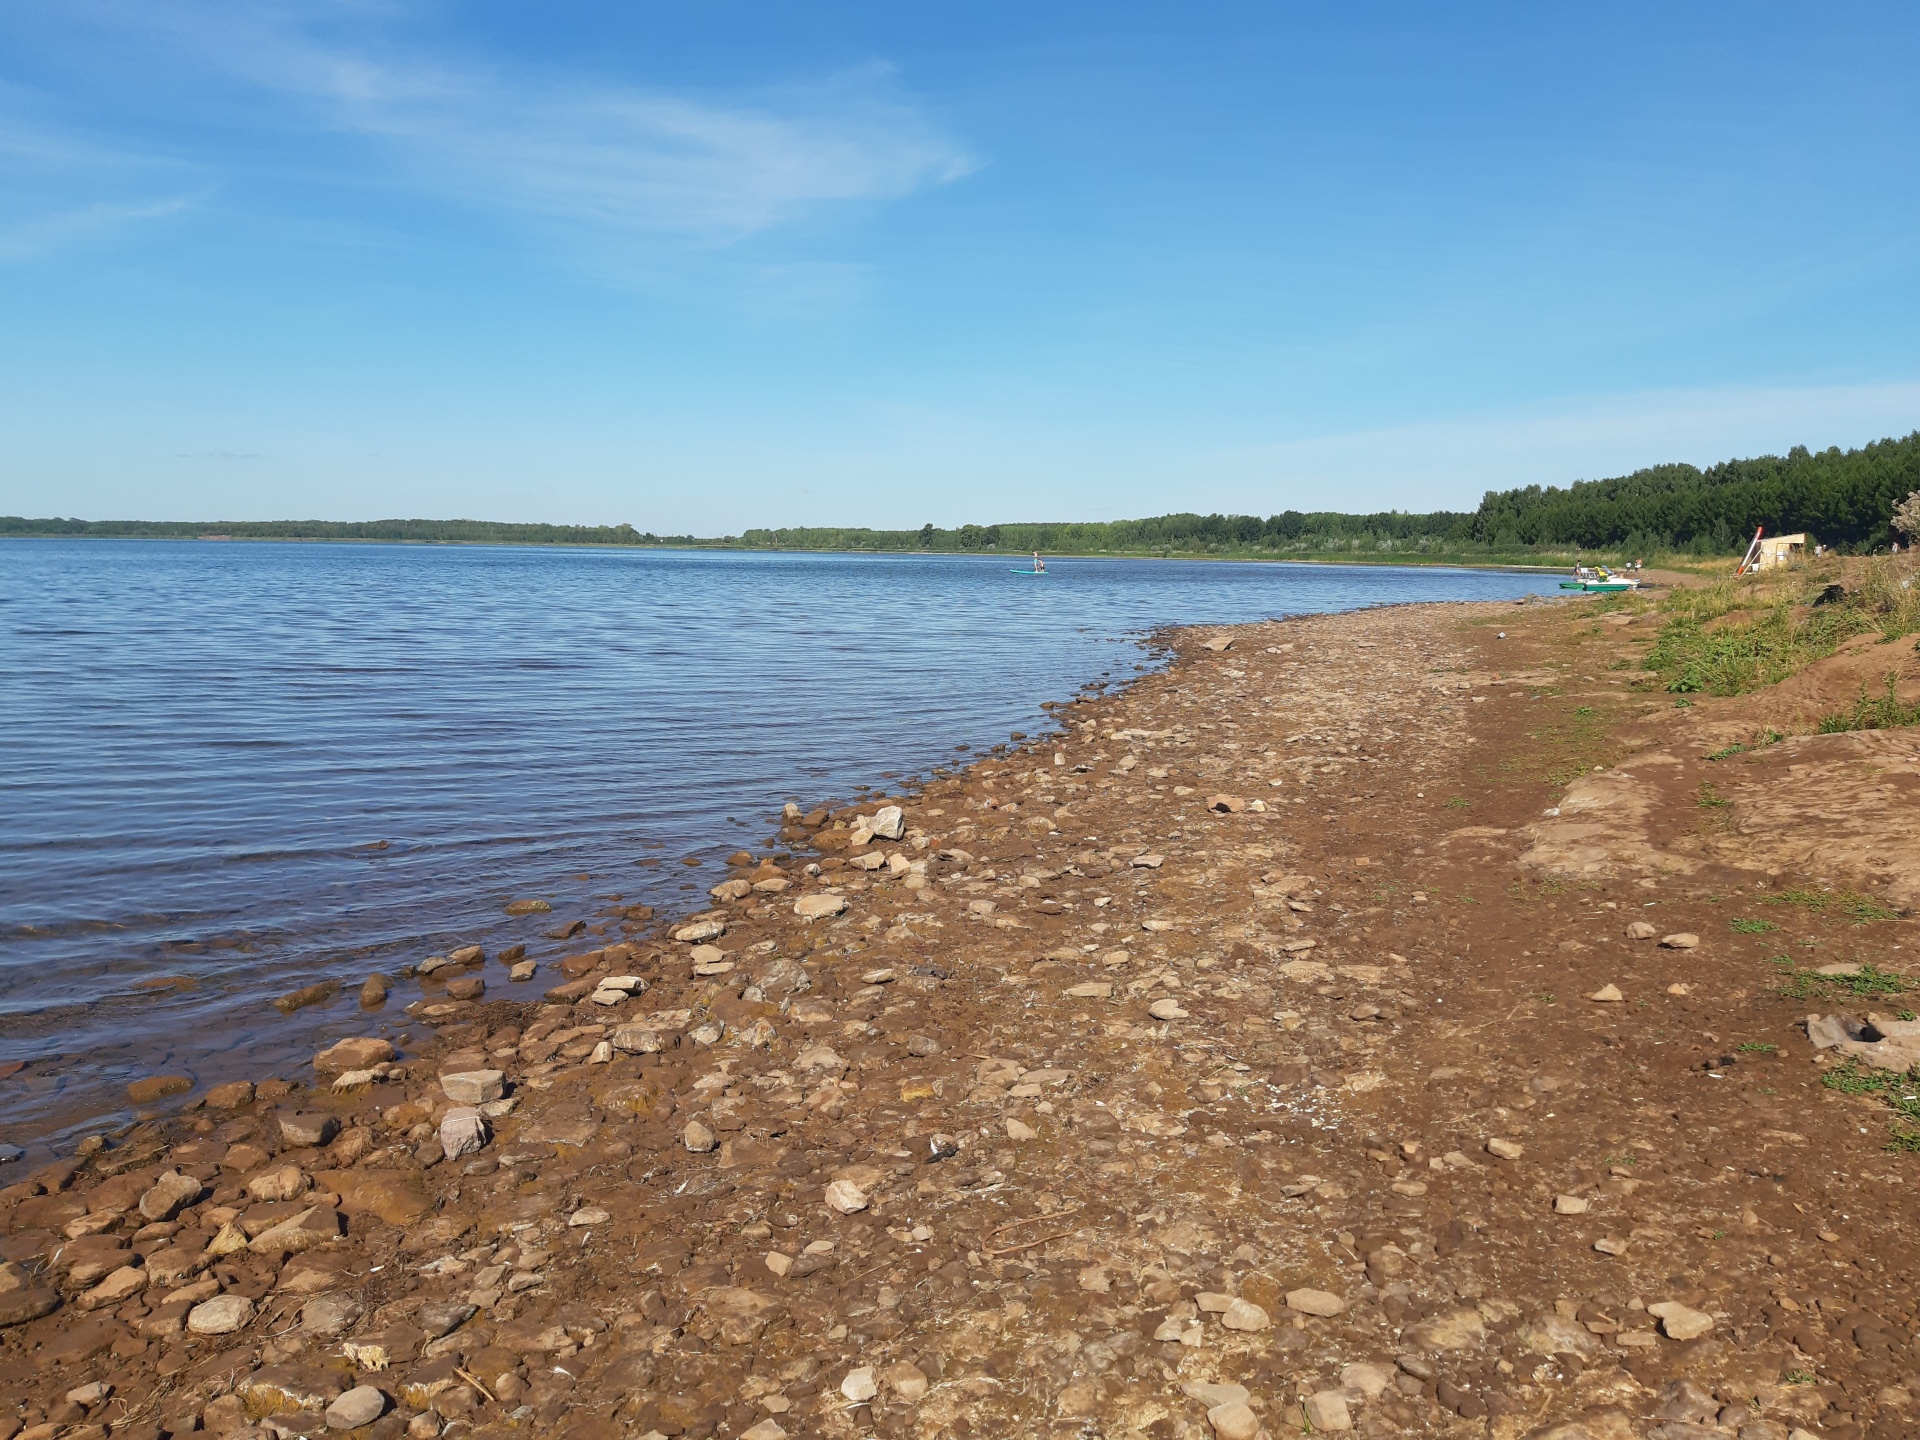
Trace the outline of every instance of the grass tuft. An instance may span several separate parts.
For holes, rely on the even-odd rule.
[[[1831,998],[1842,995],[1857,998],[1870,998],[1904,994],[1913,988],[1913,983],[1903,976],[1865,964],[1854,974],[1828,975],[1812,970],[1794,968],[1790,960],[1781,956],[1776,965],[1786,960],[1780,993],[1783,997],[1798,1000]]]
[[[1793,905],[1821,913],[1836,909],[1856,924],[1899,919],[1899,914],[1873,898],[1850,890],[1816,890],[1795,888],[1762,897],[1763,903]]]
[[[1822,1075],[1822,1086],[1844,1094],[1858,1096],[1877,1096],[1894,1113],[1887,1150],[1912,1153],[1920,1152],[1920,1070],[1897,1072],[1864,1067],[1851,1059]]]
[[[1818,733],[1829,734],[1868,730],[1901,728],[1920,724],[1920,702],[1910,706],[1900,702],[1896,692],[1897,676],[1893,671],[1886,674],[1884,694],[1871,698],[1863,684],[1851,710],[1831,713],[1823,717],[1818,724]]]

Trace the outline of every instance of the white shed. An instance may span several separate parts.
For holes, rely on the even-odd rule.
[[[1811,548],[1809,537],[1806,533],[1766,537],[1759,541],[1759,552],[1753,563],[1753,569],[1764,569],[1796,564],[1805,559]]]

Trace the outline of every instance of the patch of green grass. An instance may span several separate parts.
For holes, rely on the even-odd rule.
[[[1730,928],[1737,933],[1752,934],[1768,933],[1778,929],[1778,925],[1764,919],[1754,918],[1732,918],[1729,922]]]
[[[1829,1071],[1821,1078],[1823,1086],[1847,1095],[1877,1096],[1893,1113],[1887,1150],[1910,1153],[1920,1152],[1920,1071],[1897,1072],[1867,1068],[1850,1059],[1843,1064]]]
[[[1858,998],[1871,998],[1902,994],[1913,988],[1913,982],[1900,975],[1880,970],[1870,964],[1863,964],[1857,973],[1849,975],[1823,975],[1815,971],[1792,968],[1790,963],[1780,991],[1783,997],[1797,1000],[1825,998],[1842,995]]]
[[[1749,693],[1782,680],[1812,662],[1830,655],[1846,640],[1873,627],[1868,617],[1851,607],[1829,606],[1806,612],[1784,599],[1750,619],[1710,629],[1698,610],[1679,612],[1664,625],[1643,664],[1658,674],[1669,692],[1682,695],[1696,693],[1726,696]]]
[[[1871,698],[1863,684],[1851,710],[1831,713],[1821,718],[1818,727],[1819,734],[1828,734],[1867,730],[1899,728],[1920,724],[1920,702],[1908,707],[1899,700],[1896,691],[1896,674],[1890,671],[1886,676],[1884,695]]]
[[[1779,1047],[1771,1043],[1761,1042],[1744,1042],[1736,1047],[1738,1053],[1759,1053],[1768,1054],[1777,1053]]]
[[[1551,992],[1544,991],[1535,993],[1532,998],[1540,1001],[1549,1006],[1556,1004],[1557,1000],[1556,996]]]
[[[1793,1370],[1785,1373],[1783,1379],[1785,1384],[1799,1386],[1809,1386],[1818,1384],[1818,1377],[1814,1372],[1803,1370]]]
[[[1898,913],[1870,897],[1851,890],[1816,890],[1798,888],[1781,891],[1762,897],[1763,903],[1793,905],[1821,913],[1835,909],[1856,923],[1899,919]]]
[[[1470,802],[1464,797],[1453,797],[1444,802],[1444,808],[1464,809],[1467,808]]]
[[[1512,748],[1501,756],[1497,766],[1501,774],[1529,781],[1542,781],[1557,789],[1592,771],[1613,764],[1622,752],[1608,719],[1594,706],[1580,706],[1570,711],[1550,713],[1550,707],[1542,706],[1537,728],[1527,731],[1528,746]]]
[[[1696,803],[1703,808],[1718,808],[1728,806],[1731,802],[1720,796],[1712,782],[1702,782],[1697,792]]]
[[[1830,586],[1838,571],[1738,578],[1725,574],[1709,585],[1679,588],[1663,598],[1659,607],[1667,618],[1642,663],[1671,694],[1739,695],[1766,687],[1829,655],[1852,636],[1876,632],[1891,640],[1920,629],[1920,587],[1914,586],[1910,561],[1876,558],[1852,578],[1854,582],[1835,599]]]
[[[1785,737],[1780,731],[1770,728],[1761,732],[1751,744],[1737,742],[1704,756],[1710,762],[1722,760],[1779,743]]]

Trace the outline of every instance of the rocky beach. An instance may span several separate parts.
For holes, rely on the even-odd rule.
[[[524,943],[455,950],[360,993],[369,1017],[406,1009],[404,1030],[331,1045],[304,1071],[200,1090],[162,1075],[138,1083],[146,1119],[0,1188],[0,1440],[133,1436],[1000,1437],[1237,1440],[1321,1432],[1548,1440],[1887,1440],[1920,1432],[1909,1072],[1920,1051],[1909,988],[1920,858],[1920,729],[1808,733],[1888,668],[1902,696],[1920,687],[1913,646],[1865,636],[1758,694],[1676,703],[1641,667],[1660,623],[1643,598],[1394,606],[1172,635],[1173,663],[1116,693],[1062,700],[1056,731],[914,793],[785,816],[776,845],[741,854],[702,912],[569,914],[523,904]]]

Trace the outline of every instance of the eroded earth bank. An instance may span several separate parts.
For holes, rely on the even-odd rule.
[[[1390,609],[1175,636],[1175,663],[1119,695],[1060,706],[1061,733],[882,808],[798,816],[694,917],[604,916],[527,922],[536,965],[463,954],[383,1002],[414,1007],[400,1051],[347,1041],[305,1074],[183,1097],[129,1133],[0,1191],[0,1440],[61,1435],[857,1436],[1255,1437],[1351,1429],[1363,1435],[1881,1437],[1917,1434],[1913,1221],[1904,1055],[1920,730],[1796,736],[1741,752],[1763,696],[1678,707],[1637,668],[1652,622],[1586,601]]]

